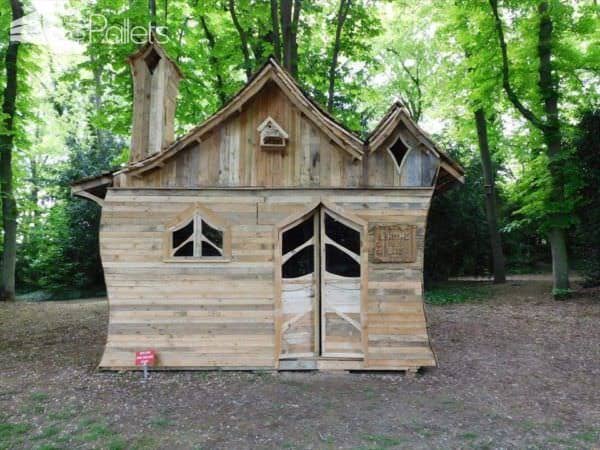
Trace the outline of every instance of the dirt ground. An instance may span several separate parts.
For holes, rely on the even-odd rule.
[[[600,291],[581,291],[572,299],[560,303],[552,300],[548,281],[513,281],[505,286],[492,288],[493,296],[485,300],[427,308],[433,346],[439,359],[439,368],[427,370],[412,379],[402,374],[358,374],[183,372],[154,373],[149,383],[141,383],[139,373],[99,373],[94,370],[102,353],[107,324],[106,301],[85,301],[0,304],[0,448],[201,448],[205,449],[336,448],[371,449],[407,448],[600,448]]]

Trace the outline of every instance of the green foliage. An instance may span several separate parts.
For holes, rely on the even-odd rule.
[[[462,282],[453,283],[435,284],[426,290],[425,295],[426,302],[433,305],[444,305],[469,302],[486,300],[492,296],[492,290],[490,285],[481,283],[475,284],[466,284]]]
[[[573,237],[576,243],[574,247],[581,258],[581,266],[586,286],[600,286],[600,196],[598,195],[600,183],[600,110],[585,112],[578,127],[580,134],[576,139],[575,145],[577,150],[577,161],[579,165],[580,193],[582,200],[577,212],[579,222],[573,233]]]
[[[445,193],[434,197],[429,214],[425,248],[425,277],[428,282],[436,280],[443,280],[450,276],[465,275],[487,275],[490,267],[489,261],[491,257],[487,227],[487,222],[483,200],[483,180],[480,162],[473,156],[461,160],[465,169],[465,185],[456,187]],[[457,151],[452,151],[453,156],[458,157]]]
[[[509,270],[528,270],[549,257],[544,231],[556,226],[570,229],[574,253],[581,254],[590,285],[600,278],[598,218],[597,127],[597,107],[599,103],[600,35],[597,6],[590,0],[571,2],[549,0],[554,24],[553,61],[559,98],[563,151],[556,158],[548,158],[542,134],[523,120],[508,101],[502,87],[500,50],[488,1],[425,0],[420,2],[352,0],[348,16],[342,31],[333,112],[344,124],[364,136],[393,100],[401,99],[426,128],[439,132],[439,139],[466,168],[466,184],[435,197],[429,219],[425,261],[427,280],[455,275],[487,275],[491,259],[484,206],[483,187],[473,116],[475,108],[485,108],[489,121],[490,148],[497,174],[500,221]],[[140,26],[148,29],[151,19],[147,0],[70,0],[74,14],[65,25],[82,40],[84,55],[57,58],[36,46],[22,45],[19,60],[19,100],[16,124],[14,173],[19,215],[17,283],[20,291],[35,291],[29,297],[46,298],[102,289],[103,277],[98,252],[99,209],[95,204],[70,196],[69,183],[126,164],[131,121],[132,85],[126,58],[139,47],[134,41],[119,42],[118,28]],[[164,37],[163,46],[184,72],[176,113],[176,133],[180,135],[212,114],[244,84],[246,77],[240,35],[232,20],[227,1],[171,0],[157,3],[156,23]],[[339,0],[303,1],[298,30],[300,85],[320,103],[325,105]],[[538,116],[542,114],[537,56],[538,25],[537,0],[500,1],[509,52],[511,82],[524,103]],[[241,27],[247,32],[251,71],[257,70],[274,50],[269,0],[235,0],[235,8]],[[0,59],[7,49],[10,19],[7,0],[0,0]],[[560,169],[561,184],[548,171],[551,164]],[[105,19],[114,32],[101,31]],[[0,69],[0,86],[4,86],[6,72]],[[564,196],[557,201],[556,192],[564,189]],[[91,19],[94,33],[86,26]]]

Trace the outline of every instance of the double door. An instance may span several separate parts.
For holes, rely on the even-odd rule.
[[[281,332],[280,359],[296,359],[321,357],[344,358],[358,358],[363,357],[361,319],[361,228],[325,207],[320,207],[308,216],[299,220],[283,230],[280,236],[281,262]]]

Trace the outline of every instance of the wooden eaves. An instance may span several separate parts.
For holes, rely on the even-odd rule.
[[[395,102],[386,113],[378,124],[366,139],[367,146],[369,154],[379,150],[382,146],[394,132],[401,122],[411,134],[424,146],[440,158],[440,168],[442,173],[448,173],[453,180],[464,184],[464,169],[441,150],[433,141],[429,135],[414,122],[405,106],[399,102]]]
[[[92,200],[101,206],[103,205],[103,201],[106,195],[107,189],[113,185],[113,172],[105,172],[99,175],[83,178],[71,184],[71,194]]]

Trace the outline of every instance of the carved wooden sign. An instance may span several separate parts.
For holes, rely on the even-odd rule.
[[[414,262],[416,259],[416,225],[382,224],[374,226],[374,237],[373,262],[378,262],[382,263],[389,262]]]

